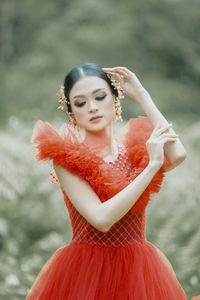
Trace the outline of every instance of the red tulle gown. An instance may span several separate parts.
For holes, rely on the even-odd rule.
[[[75,208],[63,190],[64,200],[69,213],[73,232],[73,237],[69,244],[57,250],[43,266],[27,296],[26,300],[134,300],[183,300],[187,299],[186,295],[175,275],[173,269],[166,256],[145,238],[145,210],[152,194],[160,191],[164,177],[162,167],[155,175],[151,182],[130,210],[117,222],[111,228],[108,232],[101,232],[94,228]],[[147,117],[131,118],[126,125],[118,131],[115,137],[118,141],[118,158],[112,163],[107,162],[99,155],[102,145],[93,143],[92,139],[84,140],[81,132],[77,134],[64,123],[60,134],[47,122],[37,121],[34,128],[32,138],[33,147],[37,148],[36,158],[40,161],[47,161],[52,160],[55,165],[61,165],[69,171],[77,175],[89,183],[102,202],[106,201],[118,193],[134,180],[145,168],[149,162],[149,158],[145,143],[150,136],[153,129],[151,123]],[[60,186],[55,174],[51,173],[51,179],[54,175],[54,183]],[[165,155],[164,165],[169,163]]]

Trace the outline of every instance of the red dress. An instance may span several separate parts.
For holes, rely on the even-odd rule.
[[[25,300],[132,300],[183,300],[187,299],[186,295],[175,275],[172,266],[162,252],[145,239],[145,209],[151,198],[151,194],[160,192],[164,177],[163,166],[155,175],[145,190],[128,212],[106,232],[101,232],[94,228],[75,208],[63,190],[64,200],[68,210],[72,226],[73,236],[69,244],[57,250],[45,264],[38,275],[30,291]],[[102,202],[106,201],[122,190],[142,172],[149,162],[149,158],[145,143],[151,134],[153,127],[147,117],[140,116],[136,119],[132,118],[117,134],[119,154],[114,163],[105,162],[98,152],[103,145],[98,145],[90,140],[84,141],[82,134],[76,134],[64,124],[60,134],[47,122],[39,120],[35,125],[31,141],[37,150],[36,158],[40,161],[53,161],[55,165],[61,165],[69,171],[77,175],[89,183]],[[164,163],[166,166],[169,162],[166,156]],[[54,181],[58,186],[60,182]]]

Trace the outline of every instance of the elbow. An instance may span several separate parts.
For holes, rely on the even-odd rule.
[[[186,151],[185,150],[184,148],[183,150],[177,153],[174,158],[173,161],[170,162],[174,165],[177,165],[181,163],[186,159],[187,155]]]
[[[178,156],[176,160],[178,164],[179,163],[180,164],[181,163],[186,159],[187,155],[186,151],[183,152]]]
[[[104,218],[97,218],[95,223],[94,225],[96,226],[94,226],[97,230],[102,232],[104,233],[109,231],[111,226],[110,227],[110,223],[109,225]]]
[[[175,168],[179,165],[186,159],[187,155],[187,153],[186,152],[182,152],[182,154],[178,155],[174,161],[173,162],[172,161],[170,165],[164,168],[163,167],[163,172],[167,172],[170,171]]]
[[[185,160],[187,155],[185,151],[184,153],[183,153],[176,157],[176,159],[173,163],[172,166],[173,168],[179,165]]]

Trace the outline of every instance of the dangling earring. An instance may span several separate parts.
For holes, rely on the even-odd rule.
[[[80,131],[80,127],[78,125],[73,113],[68,111],[68,105],[70,105],[70,103],[69,99],[66,98],[64,94],[64,86],[61,86],[60,88],[60,92],[56,94],[60,97],[59,98],[58,103],[61,105],[57,108],[64,111],[65,109],[66,111],[66,112],[69,118],[68,125],[68,126],[73,128],[74,129],[78,131]],[[65,108],[66,106],[66,110]]]
[[[77,123],[73,113],[72,112],[68,112],[69,120],[69,125],[74,127],[75,129],[77,125]]]
[[[121,110],[120,99],[119,101],[118,97],[115,97],[114,103],[115,107],[115,115],[114,122],[120,121],[121,122],[123,121],[121,116],[122,108]]]
[[[121,115],[122,110],[121,108],[120,99],[123,99],[124,97],[124,91],[121,86],[119,80],[117,80],[113,79],[110,75],[108,75],[111,81],[112,86],[113,84],[114,89],[116,89],[118,93],[118,94],[117,98],[116,96],[114,101],[115,109],[115,115],[114,122],[120,121],[121,122],[123,121]]]

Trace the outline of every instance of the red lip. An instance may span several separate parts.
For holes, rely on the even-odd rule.
[[[94,116],[89,120],[91,121],[95,119],[101,118],[103,116]]]

